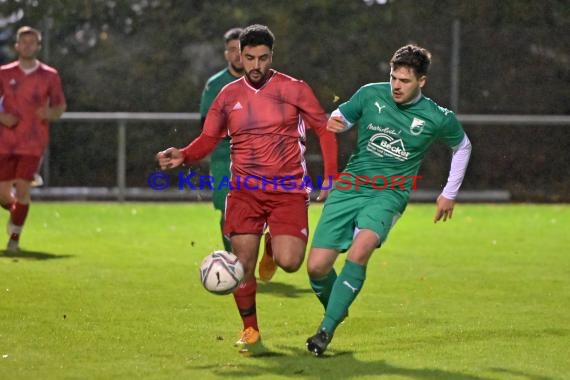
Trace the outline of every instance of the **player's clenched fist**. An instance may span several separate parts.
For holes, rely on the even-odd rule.
[[[182,153],[179,149],[172,147],[158,153],[157,152],[156,158],[158,162],[161,169],[163,170],[176,167],[181,165],[184,161],[184,157]]]
[[[347,128],[342,117],[338,116],[333,116],[328,119],[327,124],[327,130],[332,132],[335,133],[339,133],[345,131]]]

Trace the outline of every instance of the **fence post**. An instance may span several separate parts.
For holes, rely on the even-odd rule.
[[[450,97],[450,107],[456,114],[459,113],[459,81],[460,59],[461,38],[460,37],[460,21],[457,19],[455,19],[452,24],[452,37],[451,60],[451,68],[450,72],[451,74]]]
[[[121,202],[125,201],[126,185],[126,120],[119,120],[118,125],[118,131],[117,172],[117,186],[118,192],[117,199]]]

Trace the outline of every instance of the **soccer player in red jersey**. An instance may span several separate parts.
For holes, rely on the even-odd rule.
[[[224,233],[230,237],[234,253],[244,266],[245,275],[241,284],[233,294],[244,325],[240,338],[236,343],[241,352],[250,352],[262,347],[256,313],[256,285],[255,270],[260,242],[265,225],[269,226],[272,237],[272,262],[287,272],[296,272],[303,263],[308,236],[308,190],[299,185],[307,175],[306,164],[304,159],[306,124],[315,131],[318,137],[324,161],[325,182],[320,194],[321,200],[327,197],[327,179],[337,174],[337,144],[334,134],[326,130],[327,117],[310,87],[304,82],[271,69],[274,36],[266,26],[252,25],[244,29],[240,37],[240,52],[245,72],[243,77],[225,86],[215,99],[209,110],[201,135],[183,149],[169,148],[156,155],[162,169],[170,168],[199,160],[208,154],[223,137],[229,136],[231,140],[231,171],[230,190],[227,199]]]
[[[19,240],[30,206],[30,188],[42,156],[48,143],[49,131],[49,122],[59,119],[67,107],[58,72],[53,68],[35,59],[41,47],[41,32],[26,25],[17,30],[15,49],[18,54],[18,60],[0,67],[0,97],[3,97],[3,110],[0,114],[0,205],[11,212],[8,227],[9,240],[6,251],[14,252],[19,250]]]

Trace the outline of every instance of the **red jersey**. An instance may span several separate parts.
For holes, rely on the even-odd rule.
[[[308,175],[304,156],[306,136],[306,124],[317,132],[325,162],[325,176],[336,176],[337,166],[337,150],[336,139],[333,133],[326,131],[327,118],[325,113],[310,87],[306,83],[271,69],[272,75],[259,90],[251,86],[245,76],[225,86],[214,100],[207,115],[202,134],[210,138],[221,139],[229,135],[231,139],[231,163],[232,185],[248,176],[248,185],[262,187],[262,180],[300,184]],[[195,147],[191,144],[183,149],[185,157],[193,157]],[[305,192],[306,190],[270,186],[266,189]]]
[[[18,66],[20,62],[16,61],[0,67],[0,97],[3,97],[3,103],[4,111],[17,117],[19,121],[16,126],[9,128],[0,124],[0,154],[15,154],[41,156],[46,148],[49,138],[49,128],[47,120],[42,120],[36,115],[37,110],[47,103],[51,107],[65,105],[65,100],[58,71],[42,63],[32,72],[27,74]]]

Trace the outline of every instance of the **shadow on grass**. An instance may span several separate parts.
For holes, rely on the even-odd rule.
[[[257,281],[257,293],[266,293],[270,294],[277,295],[289,298],[295,298],[299,297],[304,294],[312,294],[312,290],[307,288],[299,288],[293,285],[287,283],[273,282],[267,282]]]
[[[20,259],[25,260],[46,260],[68,258],[73,256],[71,255],[59,255],[40,251],[20,250],[17,252],[9,252],[4,250],[0,252],[0,259],[10,259],[13,261],[19,261]]]
[[[489,368],[471,368],[476,374],[471,374],[442,368],[432,367],[407,367],[395,364],[382,359],[384,355],[382,351],[407,350],[408,346],[395,343],[383,345],[383,350],[377,352],[373,360],[360,360],[356,355],[361,351],[358,347],[353,350],[338,350],[333,346],[321,357],[315,357],[311,354],[300,344],[293,347],[289,345],[276,345],[269,348],[265,346],[266,351],[250,355],[246,357],[236,353],[236,359],[224,358],[225,365],[202,365],[191,369],[204,370],[217,377],[236,379],[261,379],[279,377],[299,378],[312,380],[325,379],[357,379],[362,377],[383,379],[404,378],[422,380],[495,380],[509,378],[523,378],[529,380],[555,380],[552,377],[530,373],[512,368],[493,367]],[[530,337],[535,338],[547,336],[567,337],[570,333],[569,329],[544,329],[535,331],[487,330],[482,333],[463,334],[462,342],[476,341],[500,335],[511,337]],[[425,340],[426,349],[443,344],[457,344],[452,335],[447,335],[448,339]],[[412,342],[416,349],[424,343]]]
[[[353,351],[336,351],[332,350],[321,357],[314,357],[308,352],[301,348],[279,347],[290,352],[285,353],[273,352],[249,357],[250,362],[242,362],[235,367],[217,367],[211,366],[198,368],[208,370],[221,377],[246,379],[255,378],[263,378],[272,375],[276,376],[309,379],[349,379],[363,377],[375,377],[379,378],[395,376],[412,379],[441,380],[445,379],[464,380],[488,380],[492,378],[471,375],[458,372],[434,368],[409,368],[393,365],[384,360],[370,361],[363,361],[356,359]]]
[[[540,375],[533,375],[518,371],[506,369],[504,368],[490,368],[491,371],[505,375],[507,375],[510,377],[517,377],[524,378],[530,380],[555,380],[551,377],[548,377]]]

